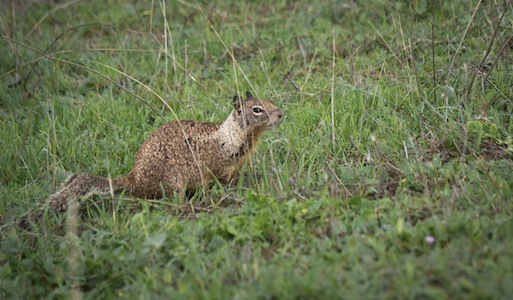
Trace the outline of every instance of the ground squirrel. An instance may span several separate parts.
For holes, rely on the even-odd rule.
[[[46,205],[27,215],[17,223],[28,225],[27,218],[37,223],[47,206],[49,211],[65,211],[70,200],[94,194],[107,194],[111,192],[119,192],[124,190],[126,194],[142,198],[160,198],[173,195],[176,191],[182,200],[186,191],[207,186],[215,178],[224,184],[236,179],[245,161],[251,156],[257,145],[260,137],[264,131],[277,125],[281,121],[282,113],[278,107],[265,100],[255,98],[247,91],[245,100],[236,95],[233,100],[233,110],[224,122],[206,122],[186,120],[173,121],[160,127],[149,136],[138,151],[131,171],[126,176],[109,180],[109,179],[89,174],[79,174],[71,176],[58,191],[51,195]]]

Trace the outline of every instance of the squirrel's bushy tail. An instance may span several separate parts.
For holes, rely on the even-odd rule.
[[[17,223],[21,227],[26,229],[30,227],[30,223],[39,223],[46,209],[50,212],[62,212],[67,210],[69,206],[74,203],[78,205],[80,198],[90,196],[94,194],[109,194],[112,192],[119,192],[126,188],[126,177],[114,179],[110,179],[90,174],[75,174],[68,179],[60,188],[59,190],[51,195],[46,203],[35,210],[27,213],[20,218]]]

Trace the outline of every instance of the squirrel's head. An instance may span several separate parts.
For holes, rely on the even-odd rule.
[[[281,110],[278,107],[266,100],[254,98],[249,91],[246,94],[246,100],[239,96],[235,96],[233,100],[234,110],[234,115],[244,129],[250,132],[260,133],[267,129],[275,127],[281,120],[282,114]]]

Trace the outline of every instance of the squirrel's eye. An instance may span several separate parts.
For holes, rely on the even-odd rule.
[[[253,106],[253,111],[255,114],[259,114],[263,112],[263,109],[261,107],[255,106],[254,108]]]

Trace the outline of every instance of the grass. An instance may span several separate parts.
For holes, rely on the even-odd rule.
[[[391,3],[387,1],[322,1],[315,5],[302,1],[214,2],[156,1],[114,1],[28,1],[5,4],[0,15],[0,129],[2,154],[0,158],[0,298],[275,298],[505,298],[513,292],[513,205],[512,72],[511,31],[513,16],[510,2],[418,1]],[[282,107],[285,118],[278,128],[267,133],[253,161],[244,168],[244,177],[234,186],[196,192],[184,206],[176,199],[145,200],[107,197],[84,200],[86,208],[76,231],[70,230],[62,216],[48,215],[44,224],[26,233],[13,226],[14,219],[44,201],[71,173],[86,172],[106,176],[122,176],[130,170],[136,150],[153,130],[173,119],[221,120],[229,114],[231,96],[248,89]]]

